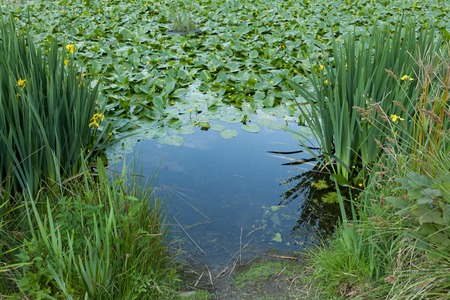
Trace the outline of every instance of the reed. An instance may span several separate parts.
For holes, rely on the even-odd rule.
[[[413,112],[417,104],[414,96],[417,78],[413,78],[418,72],[419,67],[416,63],[421,53],[432,52],[439,43],[435,41],[434,29],[423,29],[418,32],[412,27],[403,26],[401,21],[393,31],[387,27],[375,27],[371,33],[371,38],[358,42],[355,35],[346,36],[342,44],[335,41],[333,45],[332,59],[325,62],[309,75],[306,83],[302,85],[291,81],[290,84],[302,99],[298,106],[313,134],[314,139],[320,144],[322,157],[313,150],[309,151],[314,155],[343,183],[351,184],[352,179],[363,178],[372,164],[377,161],[382,151],[377,145],[377,141],[384,142],[386,134],[391,129],[385,126],[372,126],[373,123],[389,122],[390,116],[404,116],[403,110]]]
[[[106,130],[98,131],[99,123],[91,124],[101,113],[101,109],[96,105],[98,84],[91,88],[91,81],[85,78],[73,62],[74,45],[68,45],[60,49],[57,39],[51,39],[46,47],[35,46],[31,35],[27,33],[17,33],[12,19],[0,18],[0,137],[0,182],[11,186],[11,193],[30,190],[34,194],[44,180],[50,183],[59,182],[61,177],[73,175],[80,171],[82,151],[87,157],[97,151],[101,140],[105,138]]]

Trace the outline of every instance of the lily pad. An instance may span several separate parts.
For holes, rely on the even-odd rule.
[[[220,132],[224,130],[225,130],[225,126],[220,124],[212,124],[210,128],[215,131]]]
[[[242,129],[248,132],[252,133],[256,133],[260,131],[260,129],[256,124],[250,123],[252,124],[246,124],[242,125]]]
[[[238,132],[236,130],[232,129],[225,129],[227,130],[223,130],[220,134],[224,139],[230,139],[238,135]]]
[[[184,139],[182,136],[178,135],[167,135],[158,141],[161,142],[159,143],[175,146],[179,146],[183,145],[184,141]]]

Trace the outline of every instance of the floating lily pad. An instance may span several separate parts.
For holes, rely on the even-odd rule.
[[[184,139],[182,136],[178,135],[166,135],[166,136],[159,140],[158,141],[163,144],[166,144],[174,146],[179,146],[183,145],[184,141]]]
[[[260,129],[256,124],[250,123],[252,124],[246,124],[242,125],[242,129],[248,132],[252,133],[256,133],[260,131]]]
[[[225,130],[225,126],[224,126],[220,124],[212,124],[210,128],[215,131],[220,132],[224,130]]]
[[[232,129],[225,129],[227,130],[223,130],[220,134],[224,139],[230,139],[238,135],[238,132],[236,130]]]

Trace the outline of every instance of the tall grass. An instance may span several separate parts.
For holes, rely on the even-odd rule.
[[[406,26],[400,21],[398,26],[392,31],[387,27],[376,27],[372,30],[370,39],[357,42],[354,35],[346,36],[342,44],[334,41],[332,58],[316,69],[317,71],[309,75],[308,80],[303,86],[293,82],[289,82],[303,100],[298,106],[320,147],[323,156],[317,156],[341,182],[351,183],[348,181],[368,173],[366,169],[379,159],[381,150],[377,145],[376,140],[383,142],[386,134],[385,127],[372,126],[373,121],[368,119],[375,117],[377,122],[386,121],[392,115],[402,116],[401,106],[407,112],[413,111],[416,105],[414,95],[417,78],[413,78],[418,71],[417,61],[422,53],[435,51],[435,35],[433,29],[424,29],[417,33],[415,28]],[[373,116],[361,114],[371,108],[385,111],[384,115]],[[316,155],[314,150],[311,155]]]
[[[173,297],[178,280],[174,266],[165,243],[166,229],[163,225],[164,216],[160,203],[157,199],[151,199],[149,190],[139,189],[135,183],[130,185],[125,180],[125,169],[122,176],[111,184],[104,167],[99,159],[98,164],[98,176],[94,176],[85,168],[83,181],[70,186],[65,196],[55,199],[48,197],[36,198],[30,197],[26,207],[31,236],[23,242],[22,249],[18,255],[19,263],[28,262],[28,264],[16,270],[15,275],[17,286],[22,294],[31,297],[78,299],[82,298],[89,299],[164,299]]]
[[[358,111],[367,121],[370,126],[376,128],[380,134],[375,141],[380,155],[371,168],[366,188],[356,205],[358,209],[358,219],[342,223],[329,247],[311,253],[313,275],[311,279],[326,297],[351,297],[369,299],[446,299],[450,290],[450,250],[450,219],[448,215],[450,204],[450,136],[448,94],[450,79],[450,52],[448,46],[438,43],[425,47],[436,51],[418,52],[414,59],[414,72],[402,81],[398,76],[398,84],[403,90],[407,85],[404,81],[412,77],[414,84],[406,102],[392,101],[391,107],[373,106]],[[389,72],[388,76],[395,79],[395,74]]]
[[[10,186],[12,193],[29,189],[35,193],[44,179],[48,183],[60,181],[61,176],[72,176],[81,170],[81,153],[89,149],[93,154],[107,130],[98,134],[96,126],[89,126],[97,109],[96,102],[98,96],[97,87],[91,88],[91,82],[84,77],[72,62],[73,45],[61,49],[55,39],[49,41],[48,48],[35,47],[31,34],[21,34],[16,32],[12,19],[0,18],[0,155],[0,182]]]

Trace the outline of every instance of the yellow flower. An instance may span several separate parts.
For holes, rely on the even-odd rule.
[[[320,71],[324,70],[325,66],[324,68],[324,65],[320,65],[319,68]]]
[[[26,80],[24,79],[19,79],[17,83],[17,84],[20,88],[24,88],[26,85]]]
[[[75,45],[71,44],[67,44],[69,45],[66,45],[66,50],[70,52],[72,55],[75,51]]]
[[[70,61],[68,60],[64,60],[64,65],[68,65]]]
[[[103,114],[99,113],[95,113],[91,119],[91,124],[90,122],[88,126],[90,127],[94,126],[98,128],[99,126],[99,122],[103,121],[105,117]]]
[[[413,81],[414,79],[407,75],[403,75],[401,78],[402,81],[408,80]]]
[[[401,118],[401,117],[394,114],[391,114],[390,117],[393,122],[397,122],[398,120],[403,121],[404,119],[405,118]]]

